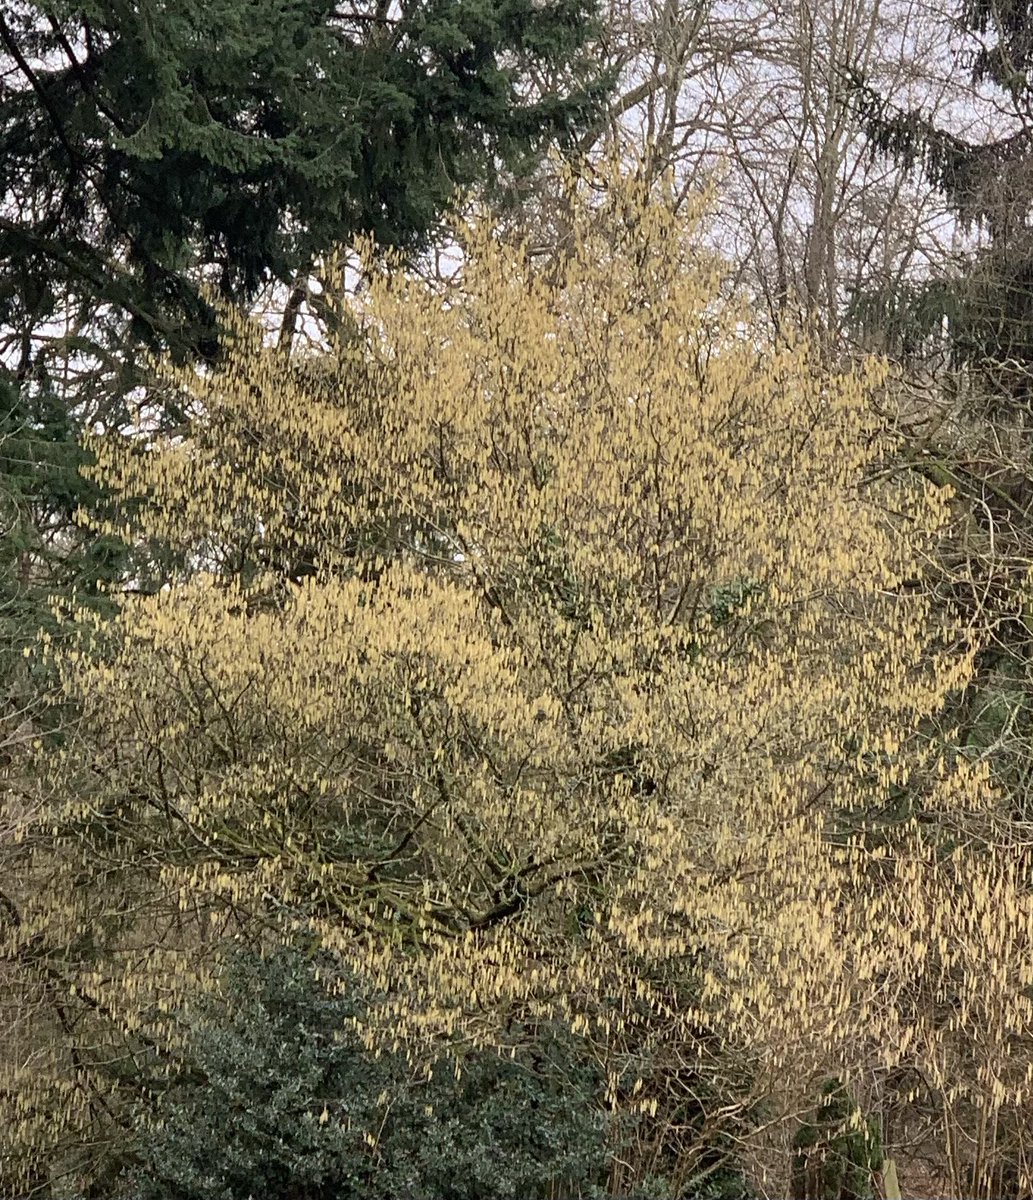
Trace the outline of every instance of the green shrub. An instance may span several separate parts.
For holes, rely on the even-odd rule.
[[[605,1167],[607,1135],[598,1076],[558,1030],[544,1030],[513,1059],[484,1052],[464,1058],[459,1079],[450,1060],[415,1078],[401,1055],[373,1057],[347,1028],[361,1008],[357,997],[331,995],[317,979],[315,965],[294,952],[264,960],[240,959],[232,969],[222,996],[210,1000],[190,1024],[189,1054],[157,1105],[157,1123],[147,1122],[138,1142],[135,1165],[124,1173],[125,1194],[136,1200],[442,1200],[528,1200],[547,1195],[551,1184],[568,1184],[571,1196],[588,1195]]]

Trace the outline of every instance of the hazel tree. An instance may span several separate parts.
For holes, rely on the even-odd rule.
[[[1030,1072],[1008,1061],[1008,1046],[1030,1026],[1029,897],[1020,868],[1023,850],[996,834],[996,800],[980,767],[947,750],[928,721],[970,673],[975,632],[951,627],[924,582],[948,498],[930,482],[884,469],[891,446],[874,419],[879,363],[831,372],[802,336],[762,341],[744,305],[722,294],[722,267],[699,250],[692,219],[635,179],[614,177],[604,194],[574,195],[571,254],[546,274],[482,218],[464,231],[464,270],[443,289],[372,263],[363,308],[342,313],[325,354],[290,356],[238,321],[234,347],[221,369],[164,368],[189,423],[175,438],[98,441],[96,469],[124,506],[104,532],[163,546],[181,563],[180,576],[156,594],[126,598],[114,625],[82,614],[77,647],[54,649],[66,696],[82,714],[75,735],[47,751],[44,795],[18,828],[21,862],[5,892],[6,969],[21,1000],[0,1095],[14,1107],[7,1125],[27,1162],[60,1136],[87,1140],[139,1081],[127,1067],[135,1053],[174,1054],[174,1013],[231,944],[305,940],[335,954],[375,995],[365,1033],[371,1044],[492,1045],[509,1023],[561,1018],[609,1065],[647,1024],[672,1044],[741,1054],[786,1113],[825,1075],[911,1062],[960,1065],[951,1093],[1021,1105]]]

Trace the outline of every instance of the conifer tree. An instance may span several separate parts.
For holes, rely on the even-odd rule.
[[[989,117],[989,135],[970,139],[936,123],[917,109],[902,109],[894,96],[880,94],[852,64],[843,64],[851,85],[856,115],[874,153],[888,156],[921,176],[945,196],[961,226],[982,232],[981,245],[960,270],[951,265],[914,284],[898,283],[891,292],[857,295],[853,311],[860,322],[879,326],[891,345],[907,353],[917,353],[930,338],[940,341],[945,334],[953,364],[969,368],[990,384],[998,400],[1019,403],[1028,398],[1033,357],[1033,312],[1029,306],[1033,282],[1033,245],[1030,234],[1030,215],[1033,208],[1030,101],[1033,96],[1033,15],[1026,0],[965,0],[954,11],[954,27],[963,37],[956,64],[971,80],[970,109]]]
[[[113,0],[23,2],[0,15],[4,81],[0,97],[0,265],[0,321],[18,335],[17,374],[24,379],[47,369],[48,350],[33,337],[52,320],[89,315],[101,343],[104,322],[125,315],[130,339],[191,351],[211,349],[212,314],[197,285],[206,277],[225,298],[248,299],[269,279],[287,280],[334,244],[365,233],[382,244],[411,248],[423,245],[456,192],[531,157],[585,119],[601,93],[583,52],[594,14],[586,0],[536,4],[529,0],[422,0],[402,6],[322,0],[187,0],[141,9]],[[532,75],[538,66],[552,67],[557,92],[536,93]]]

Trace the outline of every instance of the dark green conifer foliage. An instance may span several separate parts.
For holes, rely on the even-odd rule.
[[[956,14],[956,28],[973,39],[958,65],[967,72],[974,87],[990,85],[997,92],[994,124],[1000,125],[1000,113],[1010,114],[1005,135],[987,140],[967,140],[939,126],[921,112],[899,109],[893,97],[880,94],[860,72],[845,66],[856,114],[873,154],[883,154],[919,174],[944,195],[963,226],[983,229],[986,243],[962,269],[946,270],[928,281],[869,290],[852,298],[851,313],[858,329],[880,332],[892,349],[908,356],[920,351],[931,335],[940,342],[946,322],[948,354],[955,365],[976,369],[1003,400],[1024,401],[1031,393],[1029,377],[1033,364],[1033,233],[1029,227],[1033,200],[1033,129],[1028,116],[1033,90],[1033,10],[1027,0],[963,0]]]
[[[245,299],[268,279],[288,279],[318,253],[361,232],[384,244],[412,248],[422,245],[456,192],[530,159],[587,119],[603,93],[582,49],[594,22],[592,0],[416,0],[400,5],[363,0],[179,0],[158,6],[111,0],[21,2],[0,14],[0,196],[0,325],[32,332],[67,309],[109,308],[129,316],[131,339],[211,351],[211,313],[197,291],[200,272],[230,298]],[[532,83],[541,68],[559,81],[555,94],[543,94]],[[33,355],[30,336],[21,350]]]
[[[123,575],[128,565],[127,547],[112,537],[96,537],[78,526],[75,515],[81,506],[98,507],[102,502],[99,488],[79,473],[88,456],[78,442],[76,423],[52,391],[32,393],[0,375],[0,681],[0,747],[9,739],[24,747],[30,732],[61,722],[59,707],[46,711],[36,703],[48,690],[49,673],[34,650],[40,628],[56,634],[55,603],[68,609],[74,602],[104,609],[110,602],[102,585]],[[0,749],[0,762],[7,762],[6,750]]]

